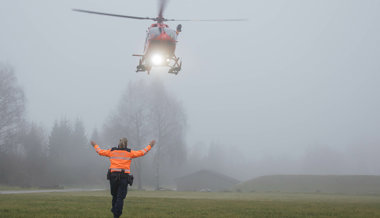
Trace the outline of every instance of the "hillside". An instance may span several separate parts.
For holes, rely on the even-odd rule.
[[[380,176],[358,175],[272,175],[268,176],[263,176],[238,184],[232,189],[236,191],[251,192],[291,192],[314,193],[318,192],[323,193],[359,194],[363,194],[380,195]]]

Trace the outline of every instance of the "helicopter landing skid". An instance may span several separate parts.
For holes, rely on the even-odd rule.
[[[142,72],[146,71],[146,69],[145,65],[139,64],[136,68],[136,74],[138,72]]]
[[[181,69],[182,65],[182,61],[180,61],[180,58],[174,57],[173,60],[174,60],[174,64],[171,66],[169,66],[170,68],[168,72],[169,73],[171,73],[177,75],[178,73]]]
[[[150,74],[151,66],[149,67],[145,67],[147,66],[141,64],[137,66],[136,73],[141,72],[145,72],[146,71],[148,75]]]
[[[179,57],[174,57],[170,59],[174,61],[174,63],[172,64],[168,64],[164,66],[168,66],[170,68],[168,72],[169,73],[171,73],[177,75],[179,71],[180,71],[182,66],[182,62]],[[139,60],[139,64],[136,68],[136,73],[139,72],[144,72],[146,71],[149,76],[152,66],[151,65],[147,65],[143,64],[145,62],[141,59]],[[135,56],[137,56],[136,54]]]
[[[146,66],[143,64],[143,60],[141,58],[139,61],[139,64],[136,68],[136,73],[140,72],[144,72],[147,71],[148,75],[150,74],[151,66]],[[133,55],[136,56],[138,55]]]

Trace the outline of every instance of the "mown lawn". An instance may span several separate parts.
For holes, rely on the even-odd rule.
[[[380,196],[356,196],[312,194],[250,193],[208,193],[174,192],[131,191],[126,199],[123,217],[380,217]],[[29,194],[12,194],[0,195],[0,217],[112,217],[110,210],[111,199],[107,191],[93,192],[51,193]]]

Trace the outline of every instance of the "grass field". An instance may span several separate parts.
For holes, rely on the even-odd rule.
[[[269,192],[314,193],[333,193],[358,195],[380,195],[380,176],[368,175],[271,175],[267,176],[262,176],[242,183],[235,186],[233,190],[239,190],[245,192]]]
[[[192,192],[148,191],[130,191],[125,202],[124,213],[122,217],[380,217],[380,196],[360,196],[317,194],[295,194],[273,193],[237,193],[233,192],[213,193]],[[8,194],[0,195],[0,217],[112,217],[110,210],[110,203],[111,199],[108,192],[104,191],[92,192],[54,193],[24,194]]]

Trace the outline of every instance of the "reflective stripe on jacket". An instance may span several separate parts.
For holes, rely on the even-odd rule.
[[[136,150],[128,150],[130,151],[124,150],[112,149],[104,150],[99,147],[99,145],[95,145],[94,148],[99,155],[109,157],[110,163],[110,168],[111,172],[121,172],[123,169],[125,173],[130,173],[130,169],[131,161],[134,158],[140,157],[145,155],[151,148],[151,146],[150,145],[146,146],[143,150],[134,151]]]

